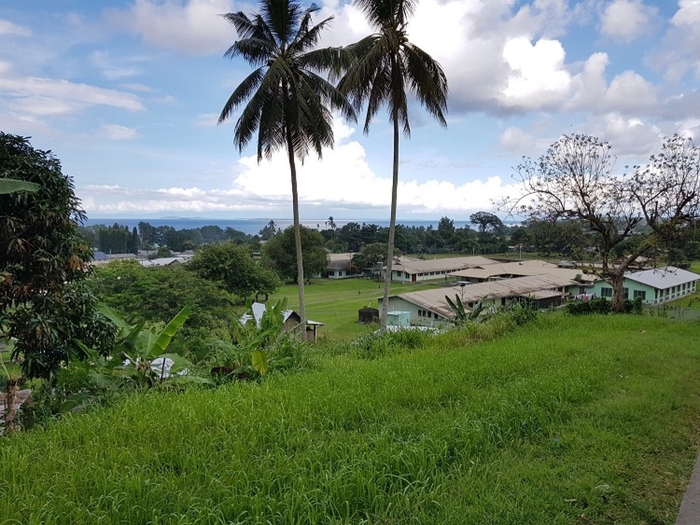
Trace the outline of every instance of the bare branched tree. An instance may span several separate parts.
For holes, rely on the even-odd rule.
[[[512,213],[541,221],[575,220],[583,222],[595,237],[601,262],[600,275],[611,282],[613,289],[612,307],[615,312],[624,310],[624,274],[640,257],[677,239],[699,214],[700,151],[690,140],[676,135],[665,140],[660,154],[651,157],[649,165],[635,166],[631,175],[618,175],[613,174],[614,160],[610,153],[610,145],[590,135],[563,135],[537,162],[527,158],[516,170],[516,179],[522,184],[523,193],[505,202],[504,206]],[[614,248],[633,235],[640,235],[640,241],[633,250],[618,260],[614,260]]]

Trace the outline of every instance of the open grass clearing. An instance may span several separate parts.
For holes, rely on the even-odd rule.
[[[358,323],[358,310],[369,305],[376,309],[378,305],[378,299],[383,295],[383,282],[361,278],[351,279],[314,279],[305,288],[307,318],[325,323],[319,333],[321,338],[335,340],[350,340],[376,329],[375,325],[367,326]],[[283,286],[276,294],[269,296],[272,302],[284,297],[288,298],[288,307],[292,309],[298,308],[298,287],[294,283]],[[445,285],[444,280],[437,280],[431,283],[408,284],[392,283],[392,293],[399,293],[423,290]]]
[[[342,356],[322,358],[316,371],[269,378],[263,385],[239,384],[216,390],[131,396],[113,407],[58,422],[0,443],[0,517],[20,523],[332,523],[415,524],[673,523],[696,456],[700,423],[700,324],[634,316],[578,317],[553,315],[490,343],[467,345],[464,332],[451,331],[428,341],[425,347],[383,359],[360,360]]]

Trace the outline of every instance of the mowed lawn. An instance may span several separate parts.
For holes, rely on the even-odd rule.
[[[305,295],[307,318],[325,323],[325,326],[320,328],[319,335],[322,339],[343,340],[350,340],[377,329],[376,325],[362,326],[358,321],[358,310],[368,306],[378,308],[378,300],[383,294],[383,282],[362,278],[340,279],[312,279],[311,284],[305,285]],[[298,285],[287,284],[269,298],[272,303],[284,297],[288,298],[288,307],[292,309],[298,308]],[[432,284],[392,283],[391,294],[422,290],[445,285],[444,280],[435,280]]]
[[[470,344],[467,331],[453,331],[426,340],[422,347],[400,351],[385,359],[357,359],[331,348],[312,371],[270,377],[261,384],[237,384],[215,390],[132,395],[110,408],[72,417],[0,442],[0,520],[9,523],[107,523],[436,524],[673,524],[696,457],[700,436],[700,323],[684,323],[661,318],[625,316],[581,317],[550,315],[489,343]]]

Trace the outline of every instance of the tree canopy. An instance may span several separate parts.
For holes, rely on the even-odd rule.
[[[700,149],[692,144],[691,140],[677,135],[664,140],[660,154],[652,155],[647,166],[635,166],[630,174],[617,175],[614,171],[614,162],[609,144],[590,135],[563,135],[537,162],[527,159],[517,169],[518,177],[524,188],[524,193],[510,201],[509,208],[533,220],[554,222],[564,220],[582,222],[595,238],[602,266],[600,274],[611,282],[613,289],[613,311],[624,311],[623,282],[625,271],[642,255],[655,253],[682,235],[700,214]],[[627,246],[632,250],[616,261],[616,247],[634,236],[635,242]]]
[[[86,217],[75,194],[72,179],[62,173],[60,161],[50,152],[34,149],[26,138],[0,132],[0,178],[36,183],[39,187],[36,192],[15,192],[0,195],[0,247],[2,254],[0,265],[0,326],[9,336],[18,339],[13,351],[16,357],[22,357],[23,371],[31,377],[49,377],[61,363],[73,356],[85,356],[79,341],[98,351],[108,348],[112,335],[110,324],[95,311],[95,300],[90,292],[78,284],[88,273],[92,250],[77,228]]]
[[[492,213],[480,211],[470,215],[470,222],[478,227],[481,234],[489,230],[497,230],[503,227],[503,223],[499,217]]]
[[[188,268],[204,279],[220,283],[231,293],[244,300],[254,295],[274,293],[281,284],[275,273],[254,260],[246,246],[229,241],[206,245],[197,252],[188,264]]]
[[[298,279],[296,259],[295,234],[293,226],[274,236],[262,248],[262,263],[275,270],[282,279],[289,280]],[[308,279],[315,275],[321,274],[326,268],[328,264],[328,258],[324,246],[324,238],[319,232],[302,226],[301,233],[303,252],[304,278]]]

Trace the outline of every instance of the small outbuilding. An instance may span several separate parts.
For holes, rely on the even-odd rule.
[[[283,325],[281,329],[282,332],[298,332],[301,321],[300,315],[293,310],[289,309],[282,312],[283,318]],[[266,310],[266,304],[257,302],[251,304],[252,315],[247,313],[240,318],[240,322],[244,324],[250,320],[254,319],[259,328],[263,314]],[[325,324],[323,323],[306,319],[306,341],[313,343],[317,343],[317,329]]]
[[[375,308],[366,307],[359,310],[358,317],[359,323],[364,324],[369,324],[377,322],[379,318],[379,310]]]

